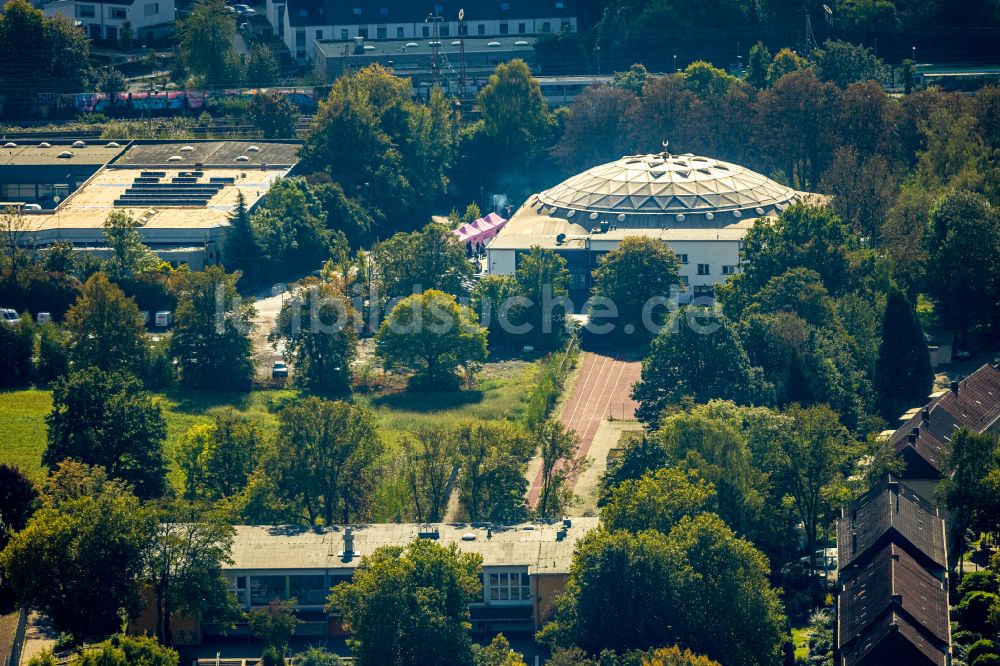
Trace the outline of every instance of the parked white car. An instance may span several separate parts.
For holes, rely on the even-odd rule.
[[[0,308],[0,320],[5,324],[12,325],[16,324],[21,320],[16,310],[8,308]]]

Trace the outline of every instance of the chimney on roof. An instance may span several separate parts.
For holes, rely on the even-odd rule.
[[[857,549],[857,532],[852,530],[851,535],[851,549],[852,555]]]
[[[891,601],[899,605],[902,605],[902,595],[900,594],[892,594],[891,597]]]
[[[920,426],[916,426],[912,428],[911,433],[912,434],[918,437],[919,437],[920,431]]]
[[[894,621],[890,623],[888,628],[890,632],[897,632],[899,631],[899,627],[898,622]]]
[[[952,381],[950,385],[950,389],[954,394],[958,394],[959,390],[959,386],[960,386],[958,381]]]
[[[930,409],[926,407],[921,410],[921,416],[922,424],[926,426],[929,425]]]
[[[908,436],[908,442],[909,446],[915,446],[918,438],[918,434],[916,433],[911,432]]]

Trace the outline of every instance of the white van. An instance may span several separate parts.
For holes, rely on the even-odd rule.
[[[159,311],[155,313],[155,320],[154,322],[156,327],[165,328],[170,327],[173,323],[173,313],[170,311]]]

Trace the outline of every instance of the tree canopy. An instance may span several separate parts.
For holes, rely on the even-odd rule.
[[[446,548],[428,539],[418,539],[405,547],[385,546],[364,557],[351,582],[338,585],[331,591],[328,608],[339,610],[349,633],[348,642],[357,661],[361,666],[415,666],[429,664],[463,664],[472,662],[472,647],[469,632],[469,604],[481,595],[480,573],[482,562],[480,555],[462,553],[453,545]]]

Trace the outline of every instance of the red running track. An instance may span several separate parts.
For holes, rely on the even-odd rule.
[[[570,396],[560,417],[560,421],[568,428],[573,430],[580,436],[580,445],[575,455],[576,460],[585,457],[592,444],[600,423],[609,415],[617,419],[633,419],[637,403],[631,399],[631,387],[641,376],[641,362],[624,361],[621,352],[611,356],[585,352],[583,356],[581,370]],[[542,485],[542,470],[539,469],[529,490],[527,500],[529,507],[536,508]]]

